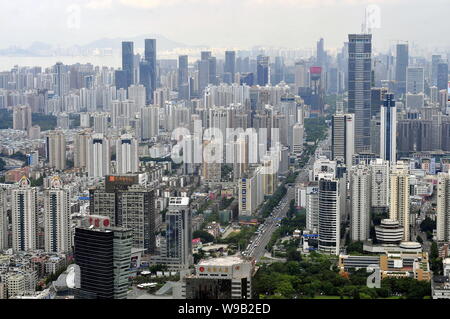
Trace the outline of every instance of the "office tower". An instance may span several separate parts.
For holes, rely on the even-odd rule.
[[[292,127],[293,133],[293,135],[292,152],[297,155],[301,155],[303,150],[304,138],[304,125],[300,124],[301,123],[297,123]]]
[[[389,181],[390,183],[390,162],[380,159],[376,159],[370,162],[371,172],[372,191],[371,200],[371,205],[375,212],[386,212],[390,204],[389,198],[390,192]]]
[[[199,95],[201,95],[201,94],[207,85],[208,85],[210,77],[209,76],[209,68],[210,64],[208,59],[203,59],[199,61],[198,62],[198,79],[199,91]]]
[[[450,173],[438,173],[437,196],[437,215],[436,219],[437,233],[437,241],[442,242],[450,242]]]
[[[44,241],[45,251],[49,253],[66,253],[72,250],[72,241],[70,211],[70,194],[68,189],[63,188],[62,182],[59,177],[56,176],[51,178],[50,185],[51,186],[44,191],[44,233],[45,237]]]
[[[228,83],[229,84],[234,83],[235,76],[236,52],[234,51],[226,51],[225,54],[224,76],[224,83]],[[227,81],[225,81],[225,75],[227,75]]]
[[[397,110],[396,105],[393,94],[389,93],[385,95],[385,99],[383,107],[381,109],[381,113],[380,118],[381,122],[380,133],[380,155],[383,160],[389,161],[392,163],[396,163],[397,157]]]
[[[169,199],[168,211],[166,214],[166,245],[167,263],[179,265],[180,269],[188,269],[193,264],[192,247],[192,228],[191,223],[192,217],[189,205],[189,198],[185,197],[173,197]]]
[[[240,79],[240,85],[244,85],[244,84],[248,86],[253,86],[255,83],[254,78],[254,74],[252,73],[242,73]]]
[[[385,98],[384,97],[387,92],[388,94],[388,89],[383,87],[381,88],[371,88],[371,118],[376,117],[374,116],[380,115],[381,107],[384,103]]]
[[[318,186],[317,182],[313,182],[311,187],[308,187],[306,197],[306,229],[311,230],[315,235],[318,231],[319,223],[319,199]]]
[[[339,181],[333,177],[330,176],[319,179],[319,218],[318,222],[319,236],[318,250],[324,253],[339,255],[340,249],[340,234],[341,196],[341,191],[339,188]]]
[[[125,73],[126,81],[126,86],[123,88],[127,88],[134,83],[134,43],[132,42],[122,42],[122,69]]]
[[[133,248],[144,249],[149,254],[155,254],[155,237],[156,227],[155,223],[156,219],[155,204],[155,194],[153,189],[151,189],[137,185],[132,185],[126,190],[116,192],[116,199],[117,211],[116,215],[117,219],[116,225],[133,230]]]
[[[406,94],[406,75],[409,62],[408,44],[396,44],[396,70],[395,74],[396,88],[396,93],[399,97]]]
[[[114,78],[115,80],[114,84],[117,89],[126,89],[128,88],[127,83],[128,79],[127,78],[127,71],[121,70],[116,70],[114,74]]]
[[[139,163],[138,150],[137,140],[129,134],[124,134],[117,140],[116,145],[117,174],[122,174],[133,173],[138,172],[139,167]]]
[[[438,65],[441,61],[441,55],[432,55],[432,59],[431,76],[431,85],[433,86],[437,86],[437,71]]]
[[[370,150],[370,132],[371,98],[371,57],[372,47],[371,43],[372,39],[372,34],[350,34],[349,39],[348,96],[348,113],[355,113],[355,152],[358,153]]]
[[[61,171],[66,168],[66,142],[64,133],[61,131],[54,131],[49,133],[49,134],[46,138],[46,149],[48,162],[50,167],[56,170]]]
[[[0,187],[0,250],[5,250],[9,248],[8,245],[8,224],[7,207],[7,203],[6,190]]]
[[[444,63],[442,62],[437,65],[437,85],[436,85],[439,91],[442,90],[447,90],[448,88],[449,77],[448,76],[448,63]]]
[[[128,99],[132,101],[133,101],[137,109],[146,105],[146,90],[144,86],[142,85],[132,85],[128,87]]]
[[[140,111],[141,113],[140,120],[141,118],[141,136],[142,140],[147,140],[158,136],[159,132],[160,121],[159,114],[160,108],[152,106],[142,107]]]
[[[111,160],[109,139],[102,134],[95,133],[91,136],[89,141],[88,154],[88,173],[89,177],[93,177],[100,178],[105,176],[109,174],[110,170],[110,160]]]
[[[216,85],[218,84],[217,77],[217,62],[216,57],[211,57],[208,59],[209,65],[208,69],[209,71],[209,84]]]
[[[350,172],[350,182],[351,204],[352,209],[351,212],[351,239],[354,241],[364,241],[369,239],[369,235],[371,219],[370,211],[371,205],[371,170],[369,165],[363,164],[359,164],[358,166],[353,166]]]
[[[407,163],[400,161],[393,165],[390,175],[390,209],[389,213],[390,215],[389,219],[397,220],[404,229],[403,241],[410,241],[410,218],[409,213],[410,209],[409,194],[409,171]]]
[[[295,94],[298,94],[299,90],[299,88],[304,88],[309,87],[309,81],[308,66],[306,62],[307,61],[302,60],[295,63],[295,70],[294,77],[295,85],[296,91],[295,89]]]
[[[326,54],[324,50],[324,40],[322,37],[317,43],[317,51],[316,60],[317,66],[324,67],[325,65],[326,58]]]
[[[32,187],[30,181],[24,176],[19,182],[16,188],[11,189],[12,230],[12,238],[13,250],[17,252],[22,251],[31,251],[37,249],[37,192],[36,188]]]
[[[75,262],[80,268],[80,288],[76,289],[76,299],[126,299],[129,286],[131,252],[133,235],[132,231],[127,229],[115,227],[110,227],[108,218],[98,216],[90,216],[90,226],[79,227],[75,229],[74,244],[74,256]]]
[[[225,256],[227,257],[213,258],[200,261],[195,267],[195,274],[186,276],[183,280],[183,286],[181,290],[181,298],[186,299],[252,299],[252,277],[255,271],[254,263],[248,258],[237,256]]]
[[[69,90],[69,80],[67,72],[67,67],[60,62],[59,62],[53,67],[54,77],[54,88],[55,94],[59,97],[63,97]]]
[[[188,100],[190,99],[189,88],[189,82],[188,61],[188,56],[186,55],[180,55],[178,61],[178,98],[182,100]]]
[[[424,69],[421,67],[408,67],[407,70],[407,76],[406,93],[416,94],[423,93],[424,93]]]
[[[355,152],[354,140],[355,132],[354,114],[335,114],[332,118],[332,143],[331,147],[332,155],[332,160],[338,161],[338,160],[347,165],[352,165],[352,159]]]
[[[32,126],[32,111],[30,106],[17,106],[13,107],[13,129],[16,130],[28,131]]]
[[[323,71],[322,67],[312,66],[314,67],[310,67],[310,93],[309,102],[308,102],[311,106],[311,112],[317,113],[319,115],[323,114],[324,102],[324,88]]]
[[[257,81],[257,85],[262,86],[266,86],[269,82],[269,57],[267,56],[259,55],[257,58]]]
[[[144,85],[146,89],[146,104],[153,104],[153,93],[156,89],[157,85],[157,72],[156,65],[157,67],[156,54],[156,39],[145,39],[145,47],[144,60],[140,62],[140,67],[139,71],[140,75],[140,84]]]

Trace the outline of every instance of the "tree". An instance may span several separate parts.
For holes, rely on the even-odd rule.
[[[363,254],[364,253],[363,246],[363,242],[359,241],[358,241],[350,243],[347,247],[347,251],[350,255],[352,253],[356,253]]]
[[[421,236],[419,235],[417,235],[416,240],[418,242],[421,244],[423,244],[423,240]]]
[[[293,247],[292,247],[287,250],[287,261],[296,261],[298,262],[302,260],[301,253],[297,251],[297,248]]]
[[[214,240],[214,236],[207,232],[202,230],[198,230],[194,232],[193,233],[193,238],[200,238],[202,242],[202,243],[206,243],[213,242]]]
[[[420,228],[422,232],[432,232],[435,228],[436,230],[436,222],[431,219],[432,218],[426,217],[422,222],[420,225]]]

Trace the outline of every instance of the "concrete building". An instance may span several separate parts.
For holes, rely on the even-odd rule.
[[[450,173],[438,173],[437,196],[437,210],[436,212],[437,240],[443,242],[450,242]]]
[[[409,187],[410,189],[409,180],[410,177],[407,163],[398,161],[397,164],[392,167],[390,177],[390,205],[389,218],[393,220],[399,221],[399,223],[404,229],[403,241],[410,241],[410,210]]]
[[[138,172],[139,168],[139,164],[138,149],[137,140],[130,135],[132,134],[123,134],[116,142],[116,150],[117,174],[121,174],[134,173]]]
[[[353,167],[350,171],[350,183],[351,205],[352,209],[351,214],[351,239],[355,241],[364,241],[369,239],[369,235],[371,219],[371,209],[370,211],[371,203],[371,173],[370,166],[362,164]]]
[[[372,184],[371,187],[372,191],[371,198],[371,205],[376,211],[380,212],[387,211],[390,204],[389,197],[390,193],[390,189],[389,185],[390,181],[390,162],[380,159],[376,159],[370,162],[371,172],[371,180]]]
[[[48,162],[50,167],[58,171],[63,171],[66,167],[66,142],[64,133],[61,131],[55,131],[50,133],[46,138],[46,146],[47,156]]]
[[[339,161],[347,165],[352,165],[352,158],[355,153],[355,129],[354,114],[335,114],[332,118],[332,143],[331,147],[332,151],[332,159],[335,161]]]
[[[100,178],[105,176],[110,173],[110,162],[111,158],[110,149],[110,144],[109,139],[102,134],[93,134],[90,138],[89,142],[88,153],[89,162],[88,163],[88,171],[89,177],[93,177]]]

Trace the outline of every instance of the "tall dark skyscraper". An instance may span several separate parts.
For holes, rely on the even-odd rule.
[[[215,85],[217,85],[217,64],[216,57],[211,57],[208,59],[209,63],[209,83]]]
[[[432,55],[432,61],[431,80],[431,85],[433,86],[437,86],[437,67],[438,65],[441,61],[441,55]]]
[[[225,54],[224,76],[224,82],[227,83],[234,83],[235,74],[236,70],[235,69],[236,59],[236,55],[235,51],[226,51]],[[231,81],[225,81],[225,74],[227,74],[228,79],[226,79]]]
[[[355,149],[356,153],[370,150],[370,126],[371,104],[371,70],[372,34],[350,34],[349,36],[348,85],[348,113],[355,113]]]
[[[283,57],[279,56],[277,56],[276,58],[275,56],[274,71],[271,77],[271,83],[272,85],[276,85],[280,83],[282,81],[284,81],[284,64]]]
[[[401,96],[402,94],[406,94],[406,76],[409,58],[408,48],[408,44],[397,44],[396,49],[396,72],[395,76],[396,84],[396,90],[397,96]]]
[[[447,90],[448,86],[448,64],[443,62],[442,62],[437,65],[437,86],[438,90]]]
[[[396,163],[397,159],[396,157],[397,149],[396,143],[397,133],[397,113],[396,104],[394,98],[394,94],[390,93],[385,94],[383,107],[381,109],[380,120],[381,118],[380,141],[380,154],[382,159],[389,161],[392,163]]]
[[[132,241],[133,235],[132,231],[122,228],[110,227],[108,218],[100,216],[89,216],[92,227],[80,227],[75,229],[74,244],[74,254],[75,262],[80,268],[80,287],[76,293],[77,299],[126,299],[129,285],[128,278],[131,275],[130,268]]]
[[[125,73],[126,79],[126,88],[127,88],[134,83],[134,43],[132,42],[122,42],[122,69]]]
[[[257,58],[257,85],[264,86],[269,83],[269,57],[267,56],[259,55]]]
[[[189,83],[188,62],[188,56],[186,55],[181,55],[183,56],[179,56],[178,69],[178,89],[179,99],[189,99]]]
[[[140,64],[140,71],[139,69],[140,77],[140,84],[144,85],[146,89],[146,94],[147,104],[153,104],[153,93],[156,88],[157,79],[156,60],[156,39],[145,39],[145,47],[144,60]]]

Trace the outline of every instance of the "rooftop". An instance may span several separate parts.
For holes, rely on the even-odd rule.
[[[227,257],[223,257],[208,259],[200,261],[199,266],[231,266],[236,264],[240,264],[246,262],[247,262],[247,260],[241,257],[237,256],[225,256]]]

